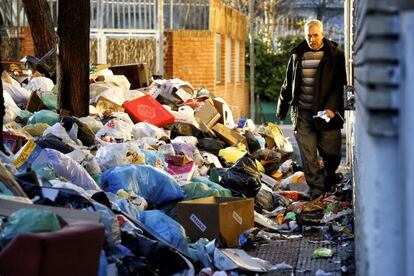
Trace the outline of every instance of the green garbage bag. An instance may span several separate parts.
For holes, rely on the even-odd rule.
[[[57,96],[55,93],[51,92],[46,92],[42,93],[41,97],[40,97],[43,103],[48,109],[52,110],[56,110],[57,108]]]
[[[20,234],[30,232],[53,232],[61,229],[59,221],[57,217],[53,212],[46,210],[40,210],[29,208],[23,208],[11,214],[3,225],[0,234],[0,243],[3,247],[10,241],[14,238]]]
[[[36,112],[29,118],[28,122],[29,124],[42,123],[46,123],[51,126],[60,121],[59,114],[58,115],[55,111],[47,110],[41,110],[37,112]]]

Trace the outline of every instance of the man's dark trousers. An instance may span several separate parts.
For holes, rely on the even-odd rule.
[[[328,130],[316,130],[313,123],[313,112],[299,108],[295,132],[295,136],[298,143],[302,161],[303,168],[306,180],[311,189],[311,197],[320,194],[331,187],[325,187],[325,175],[333,176],[340,163],[341,157],[341,134],[340,129]],[[320,168],[318,161],[317,150],[324,161],[325,171]]]

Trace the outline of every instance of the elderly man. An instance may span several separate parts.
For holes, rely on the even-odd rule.
[[[300,152],[306,180],[311,189],[311,197],[315,198],[330,190],[332,186],[340,181],[340,174],[335,174],[341,159],[341,135],[340,130],[343,126],[343,88],[346,83],[345,56],[336,43],[324,38],[322,21],[316,20],[310,20],[304,25],[305,39],[293,49],[287,68],[286,78],[280,92],[277,110],[277,118],[284,120],[290,106],[292,107],[291,115]],[[324,162],[324,169],[320,167],[318,160],[318,151]]]

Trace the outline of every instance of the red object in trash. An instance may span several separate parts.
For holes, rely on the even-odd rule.
[[[123,105],[124,109],[135,123],[140,122],[147,122],[156,126],[161,127],[167,124],[174,123],[175,119],[174,115],[166,109],[157,101],[149,95],[145,95],[141,97],[131,101],[125,102]]]

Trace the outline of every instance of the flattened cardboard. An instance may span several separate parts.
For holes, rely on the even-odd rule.
[[[113,66],[109,68],[114,74],[115,75],[123,75],[127,78],[131,85],[130,88],[131,90],[149,86],[150,85],[150,81],[149,79],[147,65],[145,64],[128,64],[126,65],[119,65]]]
[[[212,128],[220,118],[221,116],[217,110],[209,101],[205,101],[203,105],[195,111],[194,116],[204,123],[208,128]]]
[[[237,144],[241,142],[247,145],[247,143],[245,137],[236,131],[229,128],[220,123],[218,123],[214,125],[213,130],[219,138],[226,142],[229,145],[233,145]]]
[[[197,241],[199,238],[218,239],[223,247],[235,247],[239,246],[239,237],[242,232],[254,226],[254,198],[247,199],[232,197],[207,197],[193,200],[178,202],[177,209],[178,221],[182,224],[191,240],[193,242]]]

